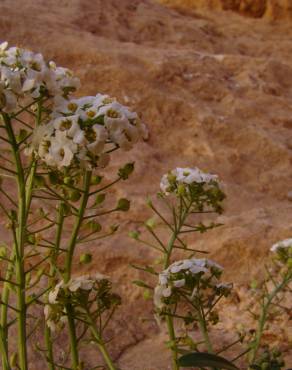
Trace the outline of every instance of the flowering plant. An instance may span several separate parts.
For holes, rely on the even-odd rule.
[[[224,347],[215,350],[214,344],[210,332],[210,327],[217,324],[220,320],[217,307],[220,300],[232,294],[234,284],[221,282],[223,268],[211,259],[193,257],[199,253],[208,253],[204,250],[197,250],[189,246],[191,240],[184,237],[194,232],[203,232],[221,225],[216,223],[205,224],[193,216],[215,213],[219,214],[223,211],[222,204],[224,196],[217,176],[205,173],[197,168],[176,168],[163,176],[160,184],[161,192],[157,194],[159,200],[171,216],[165,215],[148,199],[148,205],[160,220],[160,225],[152,218],[144,223],[153,240],[142,238],[140,230],[131,231],[130,236],[136,240],[160,253],[162,257],[152,265],[134,267],[154,276],[157,282],[154,286],[142,279],[134,282],[148,291],[152,292],[156,316],[166,322],[169,339],[167,344],[172,353],[172,369],[177,370],[182,367],[211,368],[236,370],[235,361],[248,353],[247,363],[248,369],[275,369],[280,370],[284,364],[279,351],[262,350],[261,341],[266,324],[268,320],[271,306],[279,303],[292,280],[291,249],[292,243],[290,238],[272,246],[271,250],[275,255],[273,268],[267,268],[267,278],[259,293],[260,301],[258,305],[257,328],[250,330],[251,336],[247,336],[241,331],[237,332],[238,339]],[[218,355],[240,343],[246,348],[230,361]],[[177,252],[187,254],[189,258],[176,260]],[[203,340],[194,339],[194,332],[198,328]],[[166,228],[169,232],[168,241],[160,231]],[[280,304],[279,308],[284,309]]]
[[[28,324],[34,320],[39,323],[34,313],[36,304],[44,306],[45,323],[44,330],[45,349],[41,350],[50,370],[66,367],[65,363],[56,363],[54,341],[61,331],[68,331],[72,369],[79,370],[83,367],[79,354],[80,344],[89,330],[92,339],[97,345],[109,369],[116,368],[103,341],[103,333],[115,309],[120,303],[120,297],[112,291],[110,279],[101,275],[72,277],[72,268],[77,246],[112,235],[118,230],[118,225],[111,225],[107,230],[100,223],[108,213],[128,211],[131,202],[122,197],[110,210],[106,206],[106,190],[118,182],[127,179],[135,168],[132,162],[120,168],[114,181],[106,182],[100,172],[108,165],[112,153],[117,150],[129,150],[140,140],[147,137],[147,130],[137,114],[107,95],[100,94],[78,98],[71,96],[80,86],[79,79],[68,69],[46,61],[42,55],[17,47],[9,47],[6,42],[0,45],[0,125],[1,152],[0,156],[1,182],[0,190],[5,199],[0,205],[2,212],[8,218],[7,227],[11,232],[13,243],[4,247],[0,257],[1,269],[4,273],[0,305],[0,348],[3,370],[15,368],[25,370],[29,369],[28,339],[34,332],[28,332]],[[17,354],[11,354],[9,330],[17,322],[18,337]],[[90,263],[92,257],[88,252],[80,256],[80,264]],[[17,183],[17,195],[14,194],[13,182]],[[65,229],[70,230],[70,235],[64,233]]]

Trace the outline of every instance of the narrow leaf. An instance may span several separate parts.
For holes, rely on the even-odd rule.
[[[198,368],[206,367],[210,367],[219,369],[234,370],[238,370],[238,368],[233,364],[227,360],[222,357],[213,354],[207,353],[201,353],[203,352],[198,353],[194,352],[196,353],[190,353],[179,358],[178,363],[180,366],[185,367],[200,367]]]

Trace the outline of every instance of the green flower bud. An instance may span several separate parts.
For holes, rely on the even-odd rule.
[[[133,239],[138,240],[140,235],[140,232],[136,231],[131,231],[128,233],[129,237],[131,237]]]
[[[61,210],[64,216],[68,216],[71,212],[71,208],[69,204],[65,203],[61,203],[60,207],[62,207],[62,209]]]
[[[88,253],[85,253],[81,255],[80,258],[80,263],[85,264],[87,264],[91,262],[92,260],[92,255]]]
[[[120,168],[118,172],[118,176],[122,178],[124,180],[128,179],[129,175],[134,171],[134,162],[130,163],[127,163],[124,167]]]
[[[151,228],[149,229],[153,229],[156,225],[156,222],[154,218],[152,218],[148,219],[145,223],[146,227]]]
[[[81,195],[81,193],[77,190],[72,190],[69,195],[69,199],[74,202],[76,202],[80,199]]]
[[[93,232],[97,232],[101,231],[102,227],[99,223],[93,220],[91,221],[89,221],[86,225],[86,227],[90,229],[92,233]]]
[[[73,185],[74,184],[74,180],[70,177],[68,176],[64,178],[64,184],[67,185]]]
[[[100,184],[102,180],[102,176],[96,175],[94,176],[92,176],[91,181],[91,185],[96,185]]]
[[[118,204],[116,208],[118,210],[125,212],[129,210],[130,208],[130,202],[129,200],[125,198],[121,198],[120,200],[119,198]]]
[[[27,236],[27,239],[28,243],[33,244],[35,244],[36,240],[35,235],[33,234],[31,234]]]
[[[178,195],[182,196],[186,194],[186,188],[184,184],[179,184],[177,190]]]
[[[102,203],[103,203],[106,197],[106,194],[104,193],[100,193],[99,195],[98,193],[95,199],[95,203],[93,204],[98,205]]]

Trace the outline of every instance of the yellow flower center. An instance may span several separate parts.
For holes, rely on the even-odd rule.
[[[70,129],[72,125],[72,122],[71,121],[67,119],[67,120],[62,121],[60,126],[60,130],[63,131]]]
[[[91,110],[89,111],[87,111],[86,114],[89,118],[93,118],[95,116],[96,112]]]
[[[112,109],[109,109],[107,112],[107,116],[111,118],[119,118],[120,116],[119,112],[116,111]]]
[[[77,110],[78,106],[76,103],[72,103],[72,102],[67,105],[68,110],[73,111],[71,112],[75,112]]]

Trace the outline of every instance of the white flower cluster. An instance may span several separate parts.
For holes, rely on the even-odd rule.
[[[139,120],[138,115],[108,96],[106,95],[97,94],[96,96],[89,96],[77,99],[72,99],[68,100],[58,97],[55,101],[54,110],[52,114],[52,120],[48,123],[37,128],[34,133],[30,150],[35,152],[48,166],[56,167],[60,169],[75,164],[92,169],[96,167],[105,167],[109,161],[109,155],[107,152],[112,150],[113,146],[128,150],[142,138],[146,139],[148,133],[145,125]]]
[[[278,242],[272,245],[271,249],[270,249],[271,251],[276,253],[281,249],[292,248],[292,238],[290,238]]]
[[[57,304],[58,302],[58,297],[62,290],[68,289],[68,291],[74,293],[78,291],[79,289],[82,290],[88,291],[92,290],[95,283],[95,282],[103,280],[108,280],[108,277],[99,273],[94,274],[96,275],[83,275],[78,277],[74,277],[70,279],[68,283],[66,283],[62,279],[50,292],[48,298],[48,302],[51,304]]]
[[[86,291],[90,292],[93,288],[96,282],[103,280],[109,280],[108,277],[99,273],[94,274],[96,275],[87,275],[76,277],[71,278],[67,284],[62,280],[51,290],[48,296],[48,304],[45,305],[44,309],[44,313],[47,325],[53,332],[57,329],[62,327],[66,321],[66,311],[62,299],[64,296],[66,290],[70,293],[74,294],[82,291]]]
[[[209,183],[212,181],[217,181],[218,177],[215,175],[205,173],[196,167],[192,168],[177,168],[164,175],[163,176],[160,183],[160,187],[163,193],[167,195],[171,193],[176,191],[178,185],[190,185],[194,183]]]
[[[290,238],[278,242],[273,245],[272,244],[271,251],[276,254],[276,259],[282,264],[287,265],[288,268],[291,272],[292,268],[292,238]]]
[[[12,47],[8,48],[8,43],[6,42],[0,44],[0,110],[8,113],[16,111],[20,99],[25,98],[36,99],[42,96],[66,96],[71,92],[76,90],[80,85],[79,79],[73,76],[72,72],[68,68],[57,67],[54,62],[46,63],[42,55],[17,47]]]
[[[212,287],[215,291],[219,292],[225,290],[230,290],[232,286],[228,284],[219,283],[218,278],[223,273],[223,268],[216,263],[208,259],[198,259],[195,258],[191,259],[186,259],[175,262],[172,264],[165,270],[159,274],[159,282],[154,291],[154,304],[158,309],[162,309],[165,305],[164,299],[170,297],[175,289],[186,288],[188,279],[202,282],[203,280],[207,283],[208,287]],[[196,294],[196,289],[194,289],[191,294]]]

